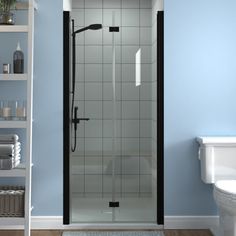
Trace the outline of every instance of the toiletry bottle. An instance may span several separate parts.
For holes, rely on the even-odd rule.
[[[23,52],[22,52],[20,47],[20,43],[18,42],[16,51],[14,52],[13,59],[13,72],[16,73],[24,73],[24,56]]]

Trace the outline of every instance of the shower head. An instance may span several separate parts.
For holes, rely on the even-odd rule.
[[[80,33],[87,30],[97,30],[102,29],[102,24],[92,24],[88,26],[78,30],[73,33],[73,35],[78,34],[76,33]]]

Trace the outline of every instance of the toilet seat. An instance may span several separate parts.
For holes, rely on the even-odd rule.
[[[229,208],[230,204],[233,209],[231,210],[235,210],[236,206],[236,180],[220,180],[215,183],[214,190],[214,195],[216,202],[220,203],[221,205],[228,206]]]

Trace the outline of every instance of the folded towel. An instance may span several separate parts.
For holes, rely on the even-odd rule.
[[[14,145],[12,144],[0,144],[0,154],[3,155],[5,154],[8,155],[14,154]]]
[[[19,136],[15,134],[8,134],[4,135],[0,135],[0,143],[4,143],[2,144],[9,143],[15,143],[19,140]]]

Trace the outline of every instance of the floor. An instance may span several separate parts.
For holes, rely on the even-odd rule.
[[[209,230],[165,230],[165,236],[212,236],[212,235]],[[49,231],[45,231],[41,230],[43,231],[32,231],[32,236],[60,236],[62,235],[62,231],[53,230]],[[0,236],[23,236],[23,231],[1,231],[0,229]]]

